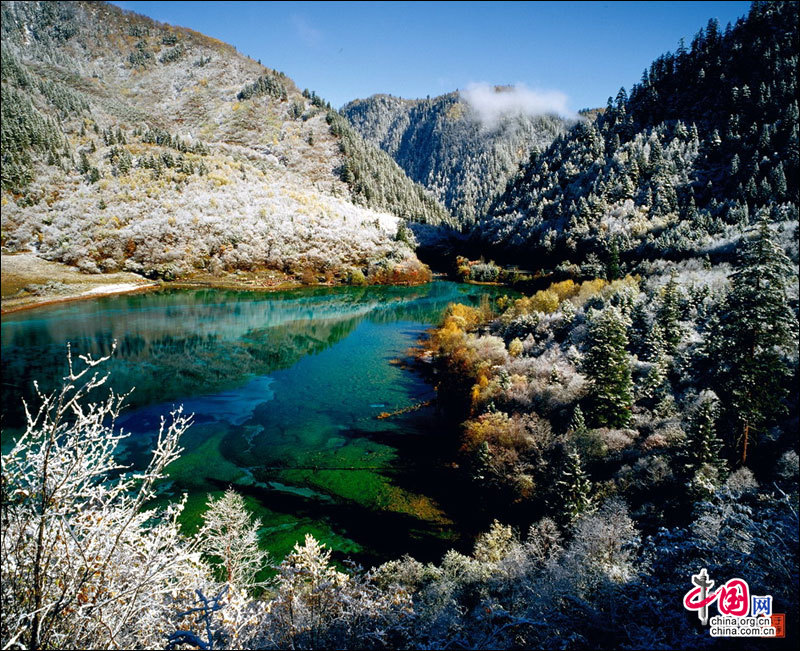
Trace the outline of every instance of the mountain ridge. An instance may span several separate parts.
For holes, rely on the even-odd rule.
[[[507,181],[534,150],[546,147],[556,136],[565,131],[566,120],[552,115],[529,115],[519,112],[504,116],[496,124],[488,125],[475,108],[457,90],[434,98],[407,99],[381,94],[351,101],[342,108],[341,112],[365,139],[389,154],[412,179],[423,185],[451,210],[461,227],[469,226],[480,216],[493,196],[504,188]]]
[[[784,246],[797,261],[798,182],[797,4],[755,2],[748,17],[723,31],[712,19],[690,45],[658,58],[628,95],[623,88],[592,121],[582,121],[526,163],[471,231],[473,240],[522,263],[561,268],[564,274],[587,276],[602,274],[621,257],[627,268],[645,269],[641,262],[707,256],[731,260],[737,240],[764,215],[779,227]]]

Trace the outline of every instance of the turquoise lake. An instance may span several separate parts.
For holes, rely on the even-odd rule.
[[[75,353],[108,354],[116,340],[117,351],[107,366],[111,386],[122,392],[134,388],[118,425],[131,434],[119,453],[124,462],[140,467],[148,457],[160,418],[178,405],[195,414],[193,426],[183,438],[184,455],[169,468],[169,479],[161,486],[163,501],[189,495],[183,522],[188,532],[197,526],[209,494],[217,495],[230,486],[245,495],[250,509],[262,520],[261,542],[278,560],[309,532],[330,546],[340,560],[348,556],[369,565],[409,552],[422,560],[437,560],[446,549],[461,545],[485,523],[476,520],[475,509],[464,501],[458,476],[443,455],[454,429],[430,406],[381,420],[377,416],[433,400],[434,388],[403,361],[431,325],[437,323],[450,302],[478,304],[483,294],[494,297],[508,290],[439,281],[418,287],[313,288],[277,293],[260,293],[219,290],[170,290],[68,303],[2,317],[3,448],[23,424],[22,398],[33,401],[33,380],[48,390],[58,386],[65,371],[67,342]]]

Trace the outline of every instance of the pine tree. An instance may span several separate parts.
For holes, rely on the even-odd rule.
[[[670,367],[670,358],[666,351],[666,346],[661,328],[656,322],[652,329],[646,347],[647,359],[653,363],[642,384],[640,391],[640,396],[655,403],[664,399],[671,393],[668,375]]]
[[[661,304],[658,312],[657,319],[663,333],[664,341],[666,345],[666,351],[672,355],[680,342],[682,335],[679,323],[679,306],[680,296],[675,274],[673,271],[668,282],[665,286],[661,298]]]
[[[691,500],[706,499],[717,489],[727,474],[727,466],[721,455],[723,444],[716,434],[716,423],[719,413],[719,403],[717,397],[711,392],[703,392],[691,412],[687,435],[679,453],[679,458],[681,466],[678,473],[684,479]]]
[[[628,342],[625,320],[619,310],[613,306],[606,308],[593,316],[589,328],[589,345],[584,364],[584,370],[590,381],[590,402],[592,409],[591,416],[596,425],[614,427],[625,426],[630,419],[633,395],[630,365],[626,349]]]
[[[647,302],[643,300],[637,300],[634,305],[631,311],[631,325],[629,329],[629,343],[633,352],[647,359],[647,348],[651,327],[648,322]]]
[[[797,319],[790,306],[786,288],[795,272],[790,261],[781,248],[772,241],[769,227],[764,215],[755,237],[743,246],[732,279],[731,289],[710,327],[707,343],[708,354],[715,364],[714,381],[729,420],[733,422],[736,430],[736,444],[741,453],[740,460],[745,464],[754,435],[762,433],[767,425],[784,410],[783,400],[788,393],[788,382],[791,372],[785,357],[796,345]]]
[[[621,272],[619,249],[619,244],[615,238],[608,246],[606,270],[606,278],[609,280],[614,280],[620,278]]]
[[[774,191],[776,200],[781,200],[785,198],[787,193],[787,184],[782,162],[779,162],[770,173],[771,186]]]
[[[655,322],[647,333],[642,349],[642,355],[645,360],[655,362],[662,358],[667,353],[667,346],[664,335],[663,329],[659,323]]]
[[[475,453],[473,463],[472,476],[474,480],[479,481],[486,480],[491,474],[491,468],[492,458],[490,449],[487,441],[483,441]]]
[[[588,430],[583,412],[579,404],[575,406],[568,430],[568,431],[573,433],[573,435],[578,436],[585,434]]]
[[[567,523],[572,523],[582,514],[592,510],[592,484],[582,466],[582,461],[579,453],[576,448],[570,447],[566,452],[565,462],[560,478],[557,482],[558,496],[560,501],[561,519]]]
[[[718,437],[716,431],[716,423],[719,413],[719,403],[716,395],[711,392],[704,392],[699,398],[690,415],[688,432],[682,447],[683,466],[690,476],[702,466],[708,464],[718,469],[721,474],[726,470],[726,465],[721,453],[723,442]]]
[[[87,155],[85,151],[80,152],[80,161],[78,169],[82,174],[87,174],[91,166]]]

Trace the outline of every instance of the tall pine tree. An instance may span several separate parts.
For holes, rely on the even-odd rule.
[[[716,434],[716,423],[719,412],[719,402],[713,392],[702,393],[690,414],[687,435],[679,454],[680,466],[678,474],[682,477],[688,490],[688,494],[692,501],[708,498],[719,486],[727,473],[727,466],[721,455],[723,443]]]
[[[566,450],[566,456],[560,479],[556,482],[560,504],[561,520],[568,524],[573,522],[582,514],[590,510],[593,506],[592,493],[592,484],[582,466],[582,461],[579,453],[573,445]]]
[[[716,434],[716,422],[719,411],[719,402],[716,396],[711,392],[704,392],[699,398],[690,415],[688,432],[682,447],[683,470],[691,477],[699,468],[706,464],[713,466],[722,474],[726,469],[726,465],[721,453],[723,443]]]
[[[663,289],[661,297],[661,304],[658,311],[657,317],[658,323],[662,330],[668,353],[673,354],[681,340],[682,334],[679,322],[679,307],[680,295],[676,275],[673,271],[667,284]]]
[[[598,426],[620,427],[627,425],[630,419],[633,400],[633,389],[629,357],[626,350],[628,342],[626,322],[617,307],[610,306],[593,315],[589,328],[589,346],[584,363],[584,371],[590,381],[590,390],[591,420]]]
[[[706,348],[715,367],[713,378],[717,394],[722,398],[727,418],[734,426],[736,443],[742,464],[746,463],[749,450],[756,438],[784,409],[783,401],[789,390],[790,366],[787,358],[797,343],[797,319],[789,303],[787,287],[795,272],[790,261],[781,248],[774,242],[766,219],[762,218],[756,236],[744,244],[732,277],[731,289],[710,327]]]

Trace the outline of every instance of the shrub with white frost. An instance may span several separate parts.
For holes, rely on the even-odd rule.
[[[124,435],[114,425],[125,397],[110,391],[106,399],[88,403],[88,396],[107,380],[96,367],[109,358],[80,357],[78,362],[69,357],[69,371],[60,390],[49,394],[38,392],[41,405],[33,411],[26,404],[27,428],[2,460],[2,628],[0,634],[3,648],[18,646],[29,648],[129,648],[162,646],[174,613],[193,599],[192,590],[208,583],[208,569],[181,533],[177,520],[184,505],[176,503],[157,510],[148,505],[156,495],[155,486],[168,465],[180,455],[179,439],[192,420],[177,409],[169,422],[162,422],[150,463],[140,472],[120,466],[114,455]]]
[[[204,514],[204,522],[196,536],[197,544],[204,554],[220,562],[224,581],[241,588],[255,586],[257,573],[265,567],[267,554],[259,548],[258,530],[261,526],[260,519],[252,520],[245,507],[244,498],[229,488],[219,499],[210,498],[207,505],[208,509]]]

